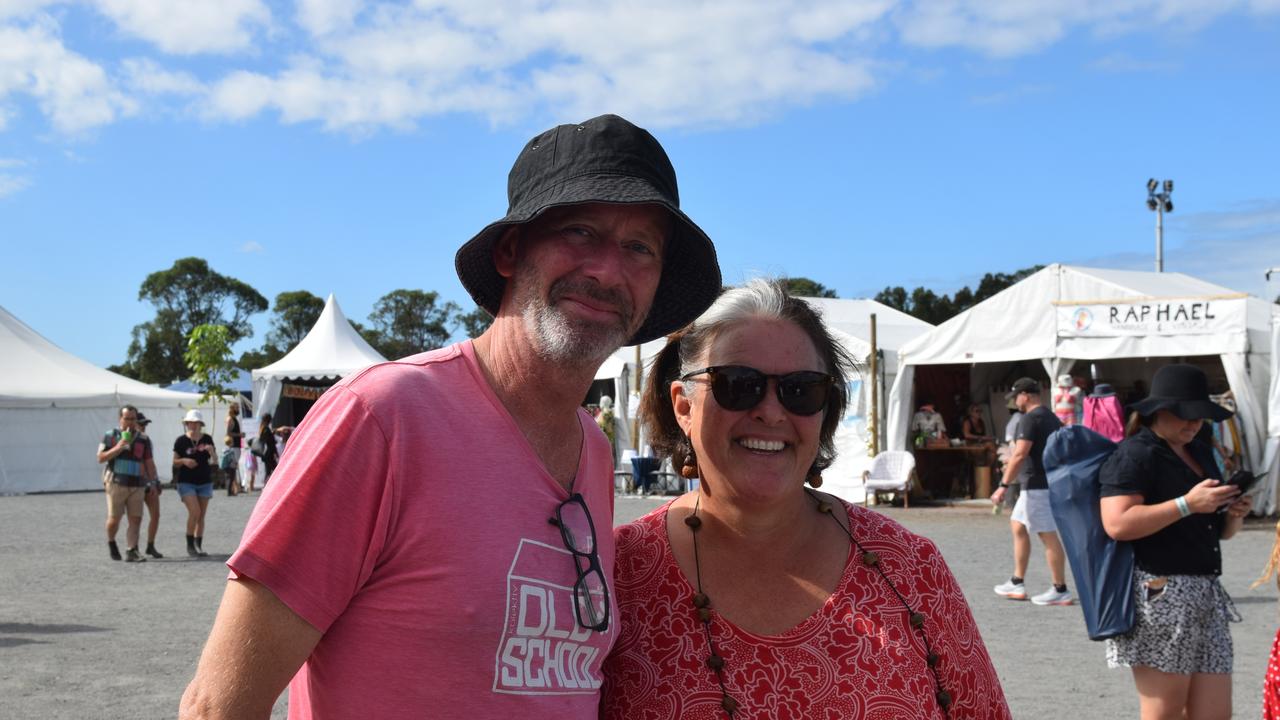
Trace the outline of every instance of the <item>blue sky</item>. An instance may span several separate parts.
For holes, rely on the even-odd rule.
[[[552,125],[616,111],[655,132],[679,173],[683,207],[716,241],[727,283],[759,275],[809,276],[849,297],[869,296],[890,284],[952,291],[989,273],[1054,262],[1151,270],[1155,217],[1144,207],[1147,177],[1175,179],[1175,213],[1166,217],[1165,267],[1269,298],[1280,293],[1280,275],[1264,282],[1263,271],[1280,262],[1280,1],[1143,0],[860,2],[441,0],[412,2],[209,0],[0,0],[0,242],[6,262],[0,304],[60,346],[100,366],[123,361],[131,328],[154,314],[136,295],[144,276],[194,254],[272,298],[281,291],[335,292],[350,318],[364,321],[378,297],[396,288],[422,288],[471,309],[451,265],[455,248],[505,211],[505,174],[526,139]],[[246,347],[260,344],[269,318],[263,313]]]

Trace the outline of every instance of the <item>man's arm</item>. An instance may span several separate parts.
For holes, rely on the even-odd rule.
[[[200,659],[195,677],[182,697],[179,713],[180,720],[264,719],[269,717],[274,703],[321,638],[320,632],[282,602],[266,587],[248,578],[229,581],[210,635]]]
[[[99,449],[97,453],[97,461],[99,464],[104,463],[120,455],[129,445],[122,439],[113,446],[107,447],[104,443],[100,443]]]
[[[1027,439],[1019,439],[1014,442],[1011,456],[1006,466],[999,486],[991,496],[992,501],[997,504],[1001,502],[1007,487],[1017,481],[1018,474],[1023,464],[1030,455],[1033,442]]]

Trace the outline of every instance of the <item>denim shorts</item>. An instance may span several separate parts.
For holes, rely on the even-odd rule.
[[[213,493],[213,487],[212,483],[203,483],[199,484],[185,483],[179,482],[177,486],[178,493],[180,498],[185,498],[189,496],[195,496],[201,498],[211,498]]]

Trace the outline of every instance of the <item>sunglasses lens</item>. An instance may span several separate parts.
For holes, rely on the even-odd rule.
[[[559,521],[565,542],[569,549],[580,554],[590,554],[595,552],[592,524],[584,504],[571,501],[562,504],[559,510]]]
[[[717,369],[712,375],[712,390],[717,403],[727,410],[740,411],[752,408],[762,399],[767,389],[768,379],[764,374],[751,368],[730,366]]]
[[[778,390],[781,404],[792,413],[805,416],[814,414],[822,410],[826,404],[830,384],[828,376],[814,372],[797,372],[781,377],[778,382]]]

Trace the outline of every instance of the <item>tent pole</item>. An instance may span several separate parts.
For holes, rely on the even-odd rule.
[[[635,347],[635,359],[634,363],[635,377],[635,383],[634,387],[637,398],[641,397],[642,390],[641,345],[637,344]],[[631,427],[631,444],[638,454],[640,453],[639,440],[639,428],[640,422],[639,407],[634,409],[628,408],[628,414],[633,415],[635,419]],[[628,396],[628,403],[631,401]]]
[[[871,456],[876,456],[879,452],[879,409],[877,325],[876,313],[870,313],[870,371],[871,393],[871,404],[869,416],[869,427],[871,438]]]

